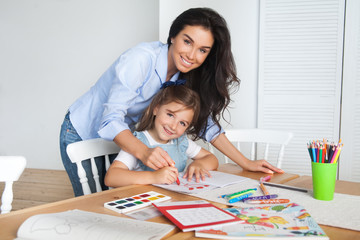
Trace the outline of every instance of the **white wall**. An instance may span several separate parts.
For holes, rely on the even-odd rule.
[[[54,0],[0,0],[0,155],[24,155],[28,160],[28,168],[63,169],[59,152],[58,139],[60,127],[67,108],[82,94],[89,89],[112,62],[125,50],[139,42],[158,40],[166,41],[170,24],[179,13],[191,7],[204,6],[213,8],[223,15],[227,21],[232,35],[232,47],[238,69],[238,76],[242,80],[240,89],[233,97],[231,116],[232,127],[256,127],[258,18],[259,1],[247,0],[208,0],[204,1],[192,0],[109,0],[105,1],[83,0],[62,1]]]
[[[159,4],[158,0],[109,0],[105,1],[83,0],[60,1],[56,0],[0,0],[0,155],[24,155],[28,160],[27,167],[32,168],[57,169],[63,169],[60,157],[58,142],[59,130],[65,113],[70,104],[88,89],[122,52],[140,42],[158,40],[158,18]]]

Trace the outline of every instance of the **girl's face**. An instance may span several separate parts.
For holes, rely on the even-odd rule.
[[[174,102],[170,103],[156,107],[152,113],[156,116],[154,122],[154,128],[149,131],[150,135],[158,142],[163,144],[168,142],[169,140],[177,138],[184,134],[184,133],[191,123],[193,118],[194,113],[192,109],[185,109],[184,105]]]
[[[212,33],[208,30],[201,26],[191,26],[187,25],[184,29],[177,34],[177,36],[171,39],[172,43],[169,49],[168,56],[168,70],[172,70],[171,69],[185,73],[197,68],[204,62],[206,58],[209,54],[212,47],[214,43],[214,39]]]

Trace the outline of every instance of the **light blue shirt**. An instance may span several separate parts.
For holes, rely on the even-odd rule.
[[[155,94],[159,91],[162,84],[166,81],[167,69],[167,65],[168,45],[160,42],[152,42],[148,43],[142,43],[128,50],[121,55],[100,78],[93,87],[69,107],[70,119],[79,136],[84,140],[100,137],[109,140],[113,140],[117,134],[127,129],[134,130],[135,125],[139,120],[144,110],[150,103]],[[210,141],[216,136],[219,129],[211,121],[206,132],[205,140]],[[174,81],[178,79],[179,71],[169,80]]]

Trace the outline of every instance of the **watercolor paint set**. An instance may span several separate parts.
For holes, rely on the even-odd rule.
[[[104,207],[117,212],[119,213],[123,213],[149,206],[153,203],[158,202],[162,202],[171,199],[171,197],[154,191],[149,191],[149,192],[138,194],[131,197],[128,197],[104,203]]]

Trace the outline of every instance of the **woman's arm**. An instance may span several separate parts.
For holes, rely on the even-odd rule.
[[[111,165],[108,170],[105,177],[104,181],[106,186],[113,187],[118,187],[136,184],[170,184],[176,181],[178,173],[176,167],[165,167],[161,169],[157,170],[153,172],[149,171],[137,171],[129,170],[125,164],[120,161],[115,160]]]
[[[230,159],[236,163],[241,167],[246,170],[253,171],[259,171],[267,173],[272,173],[276,172],[279,173],[283,173],[284,171],[276,167],[271,165],[271,164],[264,160],[255,160],[253,161],[246,158],[228,139],[224,133],[222,133],[212,141],[211,144],[224,154]]]
[[[195,174],[196,182],[200,182],[200,179],[204,181],[206,176],[211,177],[211,175],[208,171],[215,170],[218,168],[218,160],[215,156],[215,155],[206,150],[202,148],[201,149],[197,155],[193,158],[194,161],[189,165],[183,178],[187,178],[189,182]]]
[[[138,159],[142,161],[145,165],[155,170],[160,169],[167,166],[174,166],[174,162],[168,154],[168,153],[161,148],[160,147],[152,148],[147,147],[147,146],[132,134],[130,130],[124,130],[115,136],[114,141],[121,149],[129,153],[134,156]]]
[[[126,120],[129,112],[135,117],[132,121],[138,122],[146,106],[142,103],[149,101],[150,96],[153,96],[160,89],[161,83],[157,77],[152,77],[156,70],[157,62],[167,61],[167,54],[159,55],[158,53],[161,48],[168,48],[159,42],[157,43],[143,43],[122,54],[111,67],[109,71],[103,77],[112,79],[105,81],[106,86],[101,86],[106,88],[108,95],[103,97],[107,98],[102,106],[104,106],[99,130],[98,131],[99,136],[105,139],[112,140],[122,149],[130,153],[138,158],[146,165],[155,170],[165,166],[170,166],[173,162],[169,156],[165,152],[158,149],[150,149],[139,140],[133,136],[129,129],[129,124]],[[158,66],[162,69],[166,70],[166,66]]]

